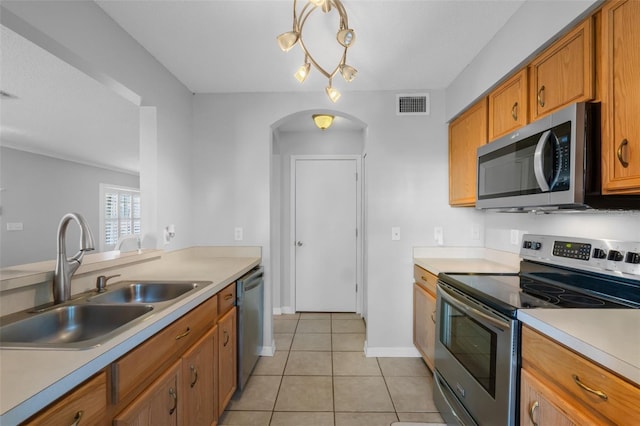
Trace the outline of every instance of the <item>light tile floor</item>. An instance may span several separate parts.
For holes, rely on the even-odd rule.
[[[420,358],[368,358],[364,356],[365,323],[358,315],[341,313],[301,313],[274,317],[274,334],[277,351],[273,357],[261,357],[241,397],[232,400],[220,420],[219,425],[282,426],[387,426],[395,422],[443,422],[432,399],[432,374]]]

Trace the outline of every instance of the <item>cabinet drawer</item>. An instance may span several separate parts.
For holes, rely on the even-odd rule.
[[[234,282],[226,287],[218,293],[218,317],[222,316],[231,309],[235,305],[236,299],[236,283]]]
[[[436,295],[437,276],[422,268],[414,264],[414,278],[415,282],[429,292],[435,297]]]
[[[640,418],[640,389],[610,372],[544,336],[524,326],[522,332],[522,368],[538,371],[548,380],[549,385],[557,388],[582,404],[593,412],[598,413],[613,422],[622,424],[629,419]],[[603,396],[598,396],[595,392],[601,392]],[[579,383],[591,389],[590,391],[583,387]]]
[[[25,425],[62,425],[67,426],[72,424],[80,418],[82,424],[100,424],[105,422],[104,415],[106,411],[107,403],[107,384],[106,373],[103,371],[76,388],[56,402],[25,423]]]
[[[217,314],[217,297],[213,296],[203,303],[156,334],[139,346],[117,361],[112,364],[112,403],[119,403],[128,398],[137,390],[142,389],[157,377],[163,371],[162,366],[176,359],[201,336],[214,325]]]

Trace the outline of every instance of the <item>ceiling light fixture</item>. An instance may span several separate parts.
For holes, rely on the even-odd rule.
[[[312,118],[315,124],[319,129],[324,131],[332,125],[334,119],[334,115],[324,114],[313,114]]]
[[[340,92],[332,86],[332,80],[339,70],[346,82],[350,82],[357,76],[357,70],[346,63],[347,49],[355,42],[355,31],[348,26],[348,17],[341,0],[308,0],[298,15],[297,0],[293,1],[293,27],[291,31],[280,34],[277,38],[278,44],[284,52],[288,52],[298,43],[301,47],[305,55],[303,65],[293,74],[300,83],[304,82],[308,76],[312,65],[328,79],[328,85],[325,90],[331,101],[335,103],[341,96]],[[337,41],[344,49],[338,64],[332,72],[328,72],[316,61],[308,50],[304,42],[302,33],[304,25],[311,14],[318,8],[325,13],[329,12],[333,7],[338,12],[340,19],[339,27],[336,36]]]

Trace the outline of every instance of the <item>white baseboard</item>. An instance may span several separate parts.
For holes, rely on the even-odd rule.
[[[368,347],[365,341],[365,347],[364,349],[366,357],[415,357],[419,358],[421,355],[418,350],[414,347]]]
[[[273,340],[270,346],[263,346],[259,355],[262,356],[266,356],[271,357],[275,354],[276,348],[275,344],[275,340]]]
[[[273,313],[274,315],[293,314],[295,313],[295,311],[292,307],[286,306],[278,308],[273,307]]]

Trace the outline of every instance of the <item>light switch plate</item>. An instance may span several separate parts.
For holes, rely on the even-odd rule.
[[[241,227],[236,227],[234,230],[234,240],[237,241],[242,241],[243,239],[243,228]]]
[[[6,225],[7,232],[8,231],[23,231],[23,223],[21,222],[8,222]]]
[[[395,241],[401,240],[400,239],[400,228],[398,227],[392,227],[391,234],[391,239]]]
[[[441,227],[434,227],[434,239],[437,245],[441,246],[444,245],[443,236],[443,228]]]

